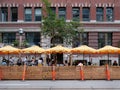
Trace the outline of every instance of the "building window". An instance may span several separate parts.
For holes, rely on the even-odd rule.
[[[73,47],[77,47],[81,45],[88,45],[88,33],[79,33],[78,36],[73,39]]]
[[[16,7],[12,7],[11,10],[11,21],[17,21],[18,19],[18,8]]]
[[[64,7],[59,7],[59,18],[62,18],[66,20],[66,8]]]
[[[86,7],[85,6],[82,10],[82,20],[85,21],[90,21],[90,8]]]
[[[25,35],[26,41],[31,45],[29,46],[34,45],[40,45],[40,33],[38,32],[26,32]]]
[[[107,9],[106,7],[106,20],[109,21],[113,21],[113,8],[112,7],[108,7]]]
[[[25,8],[25,21],[32,21],[32,9],[30,8]]]
[[[96,12],[96,21],[103,21],[103,8],[101,7],[97,7]]]
[[[42,17],[42,13],[41,8],[35,8],[35,21],[41,21]]]
[[[73,21],[79,21],[80,19],[80,15],[79,14],[80,12],[80,8],[76,7],[73,7],[72,10],[72,17]]]
[[[104,47],[106,45],[112,45],[112,33],[98,33],[98,48]]]
[[[1,10],[1,20],[2,22],[7,21],[8,21],[8,8],[6,7],[2,7]]]
[[[56,8],[54,7],[50,7],[50,11],[51,11],[48,16],[49,17],[51,16],[49,15],[56,16]]]
[[[52,13],[56,14],[56,7],[51,7]]]
[[[6,44],[11,44],[15,41],[16,37],[16,33],[12,32],[7,32],[9,33],[2,33],[2,42]]]

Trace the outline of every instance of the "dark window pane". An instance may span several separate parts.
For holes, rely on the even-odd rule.
[[[82,9],[82,15],[83,13],[82,17],[82,20],[85,21],[90,21],[90,8],[89,8],[86,7]]]
[[[112,33],[98,33],[98,47],[100,48],[105,46],[106,45],[112,45]]]
[[[2,22],[7,21],[8,21],[8,8],[6,7],[2,7],[1,10],[1,20]]]
[[[62,18],[66,20],[66,8],[64,7],[60,7],[59,10],[59,18]]]
[[[41,21],[42,15],[42,13],[41,8],[35,8],[35,21]]]
[[[73,39],[73,47],[77,47],[81,45],[88,45],[88,33],[78,33],[80,34]]]
[[[17,7],[12,7],[11,10],[11,21],[17,21],[18,19],[18,11]]]
[[[16,33],[9,32],[7,33],[2,33],[2,42],[6,44],[11,44],[15,41],[16,37]]]
[[[25,8],[25,21],[32,21],[32,12],[31,8]]]
[[[96,10],[96,21],[103,21],[103,8],[102,7],[98,7]]]
[[[106,9],[106,20],[109,21],[113,21],[113,8],[111,7],[107,8]]]
[[[79,12],[80,14],[79,10],[80,12],[79,8],[75,7],[73,7],[72,10],[72,17],[73,21],[79,21],[79,16],[80,18]]]
[[[40,33],[38,32],[26,32],[25,35],[27,42],[31,45],[29,46],[34,45],[40,45]]]
[[[56,14],[56,8],[55,7],[51,7],[52,13]]]

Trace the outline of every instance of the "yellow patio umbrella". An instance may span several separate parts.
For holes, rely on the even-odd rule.
[[[108,45],[106,46],[104,46],[104,47],[97,50],[99,54],[108,54],[108,62],[109,60],[109,54],[118,54],[120,51],[120,49],[119,48]],[[109,62],[108,63],[109,65]]]
[[[108,45],[106,46],[104,46],[104,47],[97,50],[99,54],[118,54],[120,51],[120,49],[119,48]]]
[[[52,54],[53,53],[70,53],[70,49],[66,47],[60,46],[62,45],[58,45],[56,46],[48,49],[44,52]]]
[[[93,48],[89,47],[85,45],[82,45],[82,46],[71,49],[71,53],[84,54],[93,54],[97,53],[97,50]]]
[[[89,54],[93,54],[97,53],[97,50],[93,48],[89,47],[86,45],[80,45],[82,46],[71,49],[71,53],[74,54],[83,54],[83,61],[84,59],[84,54]],[[90,55],[89,55],[89,59],[90,59]]]
[[[40,46],[33,45],[33,46],[26,48],[22,49],[22,52],[25,53],[29,53],[33,54],[38,53],[44,53],[45,50],[44,49],[39,47]]]
[[[9,45],[5,46],[1,48],[0,49],[0,54],[19,54],[21,51],[21,49],[16,48]]]
[[[9,54],[19,54],[21,51],[21,49],[16,48],[9,45],[5,46],[1,48],[0,49],[0,54],[8,54],[8,60],[9,58]]]
[[[62,45],[58,45],[56,46],[45,50],[46,55],[47,54],[59,54],[66,53],[70,53],[70,49],[66,47],[60,46]]]

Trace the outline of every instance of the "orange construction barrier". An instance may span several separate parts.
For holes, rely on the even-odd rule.
[[[2,70],[0,66],[0,80],[2,80]]]
[[[84,77],[83,66],[80,66],[80,74],[81,80],[84,80]]]
[[[25,80],[26,68],[26,64],[24,64],[23,75],[22,76],[22,80]]]
[[[107,80],[110,80],[110,73],[108,65],[106,65],[106,72]]]
[[[52,80],[55,80],[56,76],[55,67],[53,64],[52,69]]]

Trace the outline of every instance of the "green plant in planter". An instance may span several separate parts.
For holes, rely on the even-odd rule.
[[[16,39],[13,43],[13,45],[17,47],[18,45],[19,47],[19,41],[17,40]]]
[[[29,45],[28,41],[26,40],[23,41],[23,46],[26,47],[30,46]]]

